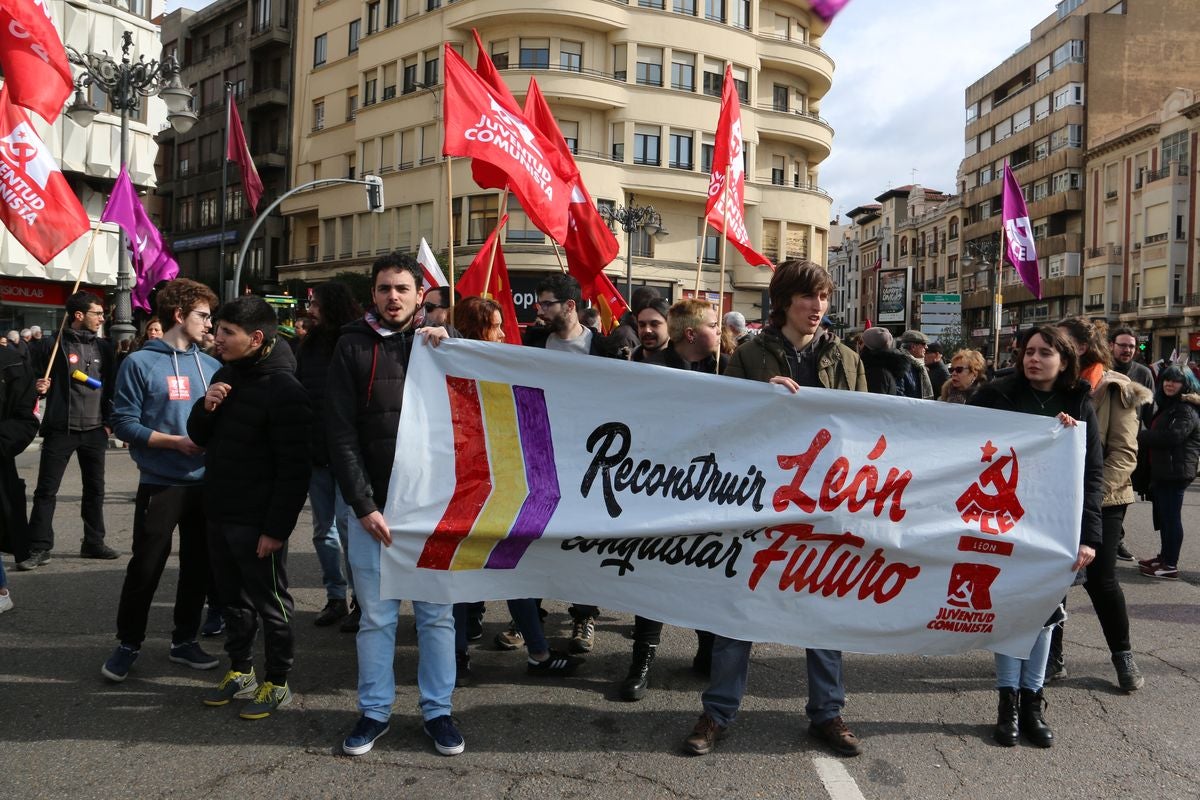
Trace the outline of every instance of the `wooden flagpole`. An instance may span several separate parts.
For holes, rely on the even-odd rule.
[[[723,313],[723,301],[728,243],[727,237],[729,210],[729,182],[731,175],[731,164],[726,164],[725,185],[726,189],[723,206],[723,221],[721,243],[720,274],[717,307],[718,324],[721,324]],[[721,358],[720,339],[719,337],[716,358],[715,373],[719,375]],[[703,253],[703,243],[700,251]]]
[[[79,289],[84,274],[90,261],[99,229],[99,223],[93,229],[89,244],[72,289],[71,295],[75,294]],[[48,380],[60,346],[68,315],[65,314],[60,324],[58,331],[44,375],[42,380]]]
[[[994,333],[993,352],[992,357],[994,369],[999,369],[1000,335],[1002,324],[1002,292],[1001,285],[1005,252],[1005,231],[1003,221],[1000,229],[999,250],[996,258],[994,296],[994,305],[993,312],[995,317],[993,325]]]
[[[449,294],[449,307],[452,320],[455,300],[454,250],[455,236],[453,216],[452,169],[452,157],[445,155],[446,173],[448,233],[448,255],[447,274]]]
[[[695,293],[699,294],[701,282],[701,272],[704,254],[704,238],[707,232],[709,226],[706,218],[701,234],[700,251],[698,256],[697,263],[695,286]]]
[[[552,239],[552,243],[558,263],[563,274],[567,274],[568,270],[567,266],[563,259],[558,243]]]
[[[490,281],[492,274],[495,256],[499,243],[502,225],[501,221],[505,219],[509,192],[507,185],[501,195],[498,212],[498,221],[489,256],[487,271],[485,276],[484,293],[490,300]]]

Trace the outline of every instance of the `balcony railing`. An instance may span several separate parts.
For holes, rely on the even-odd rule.
[[[1200,306],[1200,293],[1192,293],[1185,295],[1183,305],[1189,307]]]
[[[1169,237],[1168,233],[1165,232],[1160,234],[1150,235],[1144,237],[1144,244],[1149,245],[1166,241]]]
[[[1165,306],[1167,298],[1164,296],[1158,296],[1156,297],[1148,297],[1142,299],[1141,304],[1144,307],[1154,307]]]

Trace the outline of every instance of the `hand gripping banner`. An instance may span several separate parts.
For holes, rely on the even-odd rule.
[[[782,387],[667,368],[454,339],[414,350],[405,389],[397,452],[384,513],[394,540],[383,552],[383,596],[444,602],[543,597],[589,603],[741,639],[870,653],[950,653],[982,648],[1022,657],[1072,581],[1081,518],[1084,433],[1049,418],[860,393],[807,388],[792,396]]]

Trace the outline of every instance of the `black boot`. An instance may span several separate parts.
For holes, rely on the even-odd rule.
[[[714,639],[714,634],[710,632],[697,630],[697,650],[692,663],[692,670],[703,677],[709,677],[711,673],[712,652]]]
[[[1047,682],[1063,679],[1067,677],[1063,651],[1064,623],[1058,623],[1052,627],[1050,648],[1048,654],[1045,678]]]
[[[1011,747],[1017,743],[1019,730],[1018,716],[1019,712],[1019,693],[1015,687],[998,688],[999,698],[998,715],[996,726],[993,733],[994,740],[1002,746]]]
[[[644,642],[634,642],[631,664],[627,676],[620,686],[620,694],[622,699],[628,701],[636,701],[642,699],[648,688],[650,669],[656,653],[657,645]]]
[[[1045,748],[1051,747],[1053,743],[1053,733],[1044,718],[1043,710],[1048,704],[1041,689],[1035,691],[1022,688],[1020,692],[1020,704],[1019,721],[1020,733],[1034,745]]]

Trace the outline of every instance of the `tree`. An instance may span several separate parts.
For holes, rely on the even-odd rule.
[[[942,332],[935,337],[936,340],[943,349],[944,358],[948,361],[957,350],[971,348],[971,344],[963,335],[961,321],[957,321],[946,326]]]

